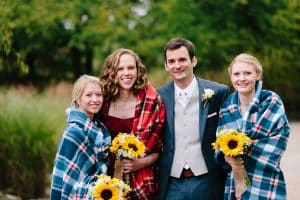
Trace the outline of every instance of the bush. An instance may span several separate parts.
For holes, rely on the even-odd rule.
[[[44,95],[39,95],[32,92],[23,93],[11,91],[2,91],[0,97],[0,145],[0,191],[2,191],[18,195],[23,199],[35,198],[44,196],[45,190],[49,185],[49,175],[51,172],[57,144],[58,133],[61,134],[65,122],[63,108],[63,103],[61,99],[57,97],[52,97]]]

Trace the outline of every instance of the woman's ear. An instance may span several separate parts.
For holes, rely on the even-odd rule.
[[[262,73],[257,73],[257,79],[256,80],[258,81],[262,79]]]
[[[257,79],[257,80],[261,80],[262,78],[260,74]]]

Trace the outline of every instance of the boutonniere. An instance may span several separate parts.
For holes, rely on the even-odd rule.
[[[205,101],[204,105],[206,105],[206,102],[207,104],[210,99],[211,101],[211,97],[212,98],[214,94],[214,90],[207,88],[208,89],[204,89],[204,94],[202,96],[202,101]]]

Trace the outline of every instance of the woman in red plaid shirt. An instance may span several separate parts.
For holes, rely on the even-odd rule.
[[[146,76],[146,69],[137,54],[131,50],[122,48],[115,51],[107,57],[102,69],[100,77],[104,84],[104,96],[105,102],[100,113],[102,120],[107,127],[111,134],[112,139],[120,133],[132,133],[146,145],[146,156],[135,160],[122,159],[123,172],[130,174],[130,185],[133,190],[128,197],[128,199],[157,199],[157,182],[155,179],[155,164],[159,156],[159,153],[162,147],[161,133],[165,117],[165,108],[160,97],[154,88],[150,85]],[[111,154],[109,175],[113,176],[114,172],[114,165],[115,157]]]

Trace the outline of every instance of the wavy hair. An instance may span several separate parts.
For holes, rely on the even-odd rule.
[[[120,57],[125,54],[129,54],[133,56],[135,58],[137,70],[137,79],[132,88],[133,92],[136,94],[137,91],[141,89],[145,89],[148,83],[148,79],[146,76],[146,68],[139,57],[134,51],[128,49],[122,48],[120,48],[116,50],[106,58],[104,63],[102,67],[102,71],[99,78],[103,84],[104,88],[103,86],[104,99],[113,101],[117,99],[120,95],[120,90],[116,77],[120,61]]]

